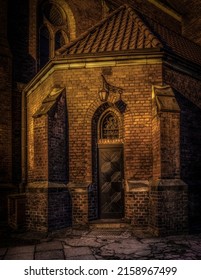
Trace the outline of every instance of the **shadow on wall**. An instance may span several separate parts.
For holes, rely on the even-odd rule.
[[[181,151],[181,179],[188,185],[189,209],[189,226],[190,232],[194,232],[201,231],[201,171],[200,173],[201,167],[201,108],[194,104],[177,91],[175,94],[181,110],[181,123],[180,121],[181,129],[181,133],[180,137],[181,141],[180,145]]]

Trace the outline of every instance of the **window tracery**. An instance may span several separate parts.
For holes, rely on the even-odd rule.
[[[101,126],[101,138],[104,139],[118,139],[119,137],[119,127],[118,120],[115,115],[110,112],[109,111],[103,118]]]
[[[70,41],[70,34],[68,24],[68,19],[66,14],[62,7],[57,3],[53,1],[45,1],[40,5],[39,19],[38,28],[39,26],[38,53],[38,68],[41,69],[49,60],[55,56],[55,51],[62,46]]]
[[[108,110],[108,111],[104,113],[99,122],[99,143],[106,143],[121,142],[122,140],[122,126],[120,118],[118,117],[116,113],[110,110]]]

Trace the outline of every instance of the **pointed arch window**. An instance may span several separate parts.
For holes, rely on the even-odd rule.
[[[70,30],[69,23],[69,14],[71,19],[74,19],[72,12],[68,7],[65,0],[58,1],[56,0],[41,0],[38,6],[38,12],[37,27],[38,33],[37,37],[38,41],[37,42],[37,49],[38,71],[51,59],[55,57],[55,51],[60,48],[64,45],[68,43],[72,38],[75,38],[75,25],[70,24],[73,28],[73,30]]]
[[[100,139],[111,140],[119,139],[120,137],[120,126],[118,118],[114,112],[110,111],[103,115],[103,116],[100,123]]]
[[[64,45],[65,45],[68,40],[67,39],[67,35],[63,32],[60,30],[56,32],[55,37],[55,50],[59,49],[60,48]]]
[[[50,55],[50,34],[48,28],[46,26],[42,26],[40,29],[39,36],[39,63],[40,69],[49,61]]]

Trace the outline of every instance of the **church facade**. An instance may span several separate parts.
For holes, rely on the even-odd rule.
[[[17,191],[13,184],[9,195],[8,187],[4,192],[4,201],[8,201],[8,214],[10,226],[17,228],[20,222],[30,231],[50,231],[68,227],[89,226],[93,221],[124,222],[136,228],[146,228],[156,235],[185,233],[199,225],[201,204],[200,158],[201,154],[201,122],[200,99],[201,47],[181,35],[179,15],[168,9],[161,11],[158,5],[149,10],[149,0],[146,4],[132,3],[115,5],[112,1],[103,1],[97,4],[93,1],[81,5],[76,5],[77,1],[64,1],[29,1],[30,17],[38,20],[30,23],[29,32],[29,68],[33,73],[33,78],[27,83],[18,83],[18,92],[21,85],[21,119],[20,123],[21,147],[20,186]],[[168,23],[163,22],[162,11],[166,15],[166,19],[173,19]],[[34,39],[34,34],[38,34],[38,40]],[[35,57],[37,64],[32,64]],[[157,13],[158,19],[154,18]]]

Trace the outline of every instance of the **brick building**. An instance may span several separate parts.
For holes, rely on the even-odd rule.
[[[192,38],[194,42],[185,37],[186,27],[177,6],[170,1],[127,1],[127,5],[122,5],[125,1],[63,1],[29,1],[18,0],[16,4],[21,4],[18,14],[14,14],[14,7],[8,4],[8,20],[4,14],[1,36],[4,40],[2,44],[1,59],[2,73],[1,94],[4,117],[1,122],[1,211],[2,218],[8,216],[10,225],[16,228],[25,223],[28,230],[48,231],[73,226],[86,226],[95,221],[120,221],[130,224],[134,227],[147,228],[154,234],[186,233],[199,227],[200,223],[201,197],[201,159],[201,113],[200,109],[201,71],[201,49],[198,38]],[[22,28],[16,27],[16,33],[11,32],[15,23],[21,19]],[[5,25],[8,21],[8,39]],[[4,5],[6,10],[6,1],[1,0]]]

